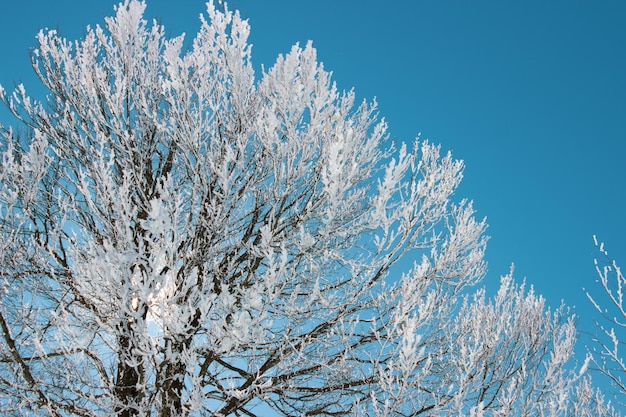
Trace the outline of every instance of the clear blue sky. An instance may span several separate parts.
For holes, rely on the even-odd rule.
[[[419,133],[465,161],[467,168],[459,196],[473,199],[480,217],[486,216],[490,227],[488,288],[495,289],[500,276],[515,262],[517,279],[525,278],[556,307],[562,301],[575,306],[583,327],[589,324],[590,310],[582,289],[594,286],[593,233],[606,243],[609,253],[626,265],[626,198],[624,194],[626,150],[626,0],[606,0],[448,1],[290,0],[236,0],[229,3],[251,21],[254,66],[272,65],[278,53],[287,53],[293,43],[311,39],[325,68],[332,71],[340,89],[354,88],[359,98],[378,99],[381,114],[388,120],[392,137],[410,142]],[[0,9],[0,81],[6,88],[23,81],[28,91],[38,87],[29,63],[28,52],[40,27],[59,28],[62,34],[73,39],[82,34],[84,26],[103,22],[103,16],[112,14],[113,0],[24,0],[4,2]],[[169,34],[194,33],[199,26],[197,15],[205,10],[203,1],[148,0],[147,17],[158,17]],[[0,120],[6,121],[6,112],[1,111]]]

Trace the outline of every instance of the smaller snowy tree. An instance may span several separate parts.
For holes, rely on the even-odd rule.
[[[506,277],[492,301],[480,290],[468,296],[484,274],[485,222],[475,219],[471,202],[453,199],[464,165],[425,140],[396,146],[388,140],[385,122],[377,117],[375,103],[355,105],[355,93],[338,91],[310,44],[294,47],[256,80],[250,59],[249,26],[237,13],[208,4],[197,35],[188,43],[182,36],[168,39],[162,26],[144,21],[144,2],[126,0],[103,27],[87,28],[83,39],[72,43],[52,31],[40,31],[32,65],[49,93],[44,103],[31,99],[21,85],[11,95],[0,88],[0,96],[23,128],[0,127],[0,413],[9,416],[249,416],[275,414],[287,416],[385,416],[450,415],[597,416],[611,413],[570,363],[575,336],[573,321],[563,309],[552,313],[541,298]]]
[[[601,288],[600,294],[590,292],[586,292],[588,298],[600,315],[600,319],[595,322],[595,332],[589,349],[592,354],[593,363],[597,369],[610,379],[616,392],[616,397],[622,406],[626,406],[626,355],[623,348],[626,341],[626,279],[616,261],[610,257],[603,243],[599,243],[594,235],[594,243],[602,258],[594,260],[597,276],[596,281]]]

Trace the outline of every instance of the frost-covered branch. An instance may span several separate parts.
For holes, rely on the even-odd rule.
[[[626,394],[626,360],[624,354],[623,347],[626,334],[626,302],[624,298],[626,287],[626,280],[617,262],[610,257],[603,243],[599,243],[594,235],[594,242],[602,258],[594,260],[597,276],[596,281],[602,290],[600,296],[586,290],[587,297],[603,319],[596,322],[596,332],[593,337],[592,344],[589,348],[593,358],[593,363],[597,369],[610,379],[616,390],[618,396]]]

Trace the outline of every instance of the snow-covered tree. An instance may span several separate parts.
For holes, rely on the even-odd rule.
[[[603,243],[599,243],[594,235],[594,242],[602,258],[594,260],[597,274],[597,282],[601,288],[600,293],[587,291],[587,296],[600,315],[601,319],[596,321],[595,331],[589,349],[595,368],[609,378],[615,389],[616,397],[626,407],[626,355],[624,351],[624,345],[626,341],[626,279],[616,261],[610,257]]]
[[[484,276],[485,222],[475,220],[471,202],[451,199],[462,177],[463,164],[425,140],[394,146],[373,102],[355,105],[355,94],[337,90],[310,45],[296,46],[256,80],[250,60],[249,25],[237,14],[209,3],[198,34],[189,44],[181,37],[166,39],[164,27],[143,20],[145,3],[132,0],[119,5],[104,27],[87,28],[83,39],[72,43],[52,31],[41,31],[32,58],[35,71],[49,92],[43,103],[30,98],[22,87],[0,96],[18,120],[20,128],[2,127],[0,182],[0,408],[3,415],[118,416],[392,415],[609,415],[587,379],[569,363],[575,336],[574,323],[565,310],[549,312],[542,298],[505,276],[497,296],[488,300],[483,290],[469,291]]]

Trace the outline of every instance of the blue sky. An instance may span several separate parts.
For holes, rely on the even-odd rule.
[[[354,88],[359,98],[378,99],[380,112],[388,121],[392,137],[411,142],[419,132],[466,162],[465,180],[457,196],[473,199],[480,217],[488,217],[490,241],[487,256],[489,262],[488,287],[495,290],[499,278],[515,262],[517,279],[525,278],[556,307],[562,300],[575,307],[584,330],[592,313],[581,288],[593,288],[595,251],[592,237],[595,233],[614,257],[626,267],[626,198],[624,194],[626,147],[626,2],[620,0],[557,1],[531,0],[521,2],[449,0],[421,1],[319,0],[315,1],[271,0],[236,0],[231,2],[252,24],[253,60],[257,69],[272,65],[278,53],[288,52],[292,44],[311,39],[325,68],[332,71],[340,89]],[[39,86],[29,64],[28,52],[40,27],[59,28],[62,34],[74,40],[87,24],[101,23],[117,1],[55,0],[5,1],[0,10],[0,83],[8,88],[18,81],[35,93]],[[203,1],[148,0],[147,18],[157,17],[171,36],[186,32],[192,36],[199,26],[198,14],[205,10]],[[0,120],[7,122],[6,111],[1,110]]]

